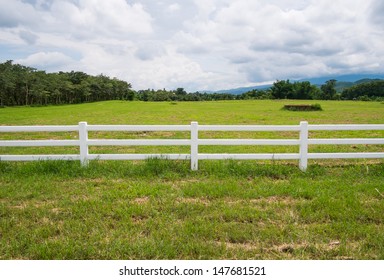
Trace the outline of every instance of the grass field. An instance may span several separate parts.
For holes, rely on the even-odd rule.
[[[315,124],[334,123],[382,123],[384,116],[384,104],[379,102],[333,101],[282,101],[265,100],[261,101],[227,101],[205,102],[181,102],[177,103],[159,102],[133,102],[117,101],[61,106],[35,107],[10,107],[0,109],[0,125],[52,125],[75,124],[81,121],[86,121],[90,124],[188,124],[192,121],[197,121],[201,124],[297,124],[303,119]],[[321,104],[323,111],[317,112],[296,112],[280,110],[285,104],[311,104],[315,102]]]
[[[300,172],[296,162],[216,161],[201,161],[197,172],[189,171],[189,162],[151,159],[139,162],[91,162],[89,168],[81,168],[78,162],[48,162],[16,163],[0,162],[0,259],[384,259],[384,160],[311,161],[307,173]],[[91,124],[187,124],[191,121],[197,121],[201,124],[298,124],[302,119],[314,124],[343,123],[384,123],[384,104],[371,102],[320,102],[324,112],[294,112],[280,110],[284,104],[298,103],[291,101],[241,101],[186,103],[150,103],[114,101],[90,104],[31,108],[0,108],[0,125],[75,124],[84,120]],[[10,139],[16,136],[20,139],[45,138],[47,134],[14,134],[4,133],[0,139]],[[342,137],[384,137],[382,132],[355,133],[350,131]],[[383,151],[383,146],[365,147],[348,147],[344,150]],[[148,138],[168,137],[182,138],[182,134],[147,134]],[[76,134],[52,134],[49,138],[75,138]],[[22,148],[2,149],[0,153],[23,153]],[[252,147],[229,147],[231,151],[248,152]],[[117,134],[113,137],[139,138],[141,134]],[[149,148],[133,147],[131,152],[151,152]],[[263,137],[267,135],[240,134],[235,137]],[[229,137],[225,133],[205,137]],[[327,147],[326,151],[340,150],[340,147]],[[51,151],[69,153],[73,151],[67,149]],[[94,137],[111,137],[105,134],[98,134]],[[28,151],[36,154],[42,151],[37,149]],[[205,147],[207,153],[216,147]],[[271,137],[292,136],[279,134]],[[332,137],[338,134],[320,136]]]

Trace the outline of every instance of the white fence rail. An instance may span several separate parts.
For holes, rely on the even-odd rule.
[[[330,139],[309,139],[309,131],[327,131],[364,130],[368,131],[379,130],[384,130],[384,124],[372,125],[310,125],[304,121],[297,125],[199,125],[196,121],[188,125],[89,125],[85,122],[81,122],[77,125],[65,126],[0,126],[0,132],[79,132],[79,140],[0,140],[0,147],[42,147],[65,146],[76,146],[80,148],[80,154],[46,155],[0,155],[0,161],[24,161],[47,160],[79,160],[83,166],[87,165],[89,160],[139,160],[156,157],[191,160],[191,170],[198,170],[198,160],[214,160],[227,159],[250,160],[299,160],[299,169],[306,171],[308,164],[308,159],[341,159],[364,158],[384,158],[384,152],[366,153],[308,153],[308,145],[384,145],[384,138],[352,138]],[[242,145],[299,146],[298,153],[241,154],[216,154],[198,153],[199,148],[201,145],[230,146]],[[186,154],[89,154],[89,146],[190,146],[190,153]],[[186,139],[113,139],[109,140],[101,139],[89,139],[87,134],[91,131],[119,131],[128,132],[151,131],[179,131],[190,132],[190,138]],[[289,131],[296,131],[300,134],[298,139],[200,139],[198,135],[200,131],[270,131],[274,132]]]

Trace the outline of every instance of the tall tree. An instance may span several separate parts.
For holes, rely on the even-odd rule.
[[[332,79],[330,80],[328,80],[325,84],[321,85],[321,99],[326,100],[330,100],[334,98],[337,92],[335,88],[336,84],[336,80]]]
[[[271,92],[272,97],[275,99],[284,99],[288,98],[289,95],[292,94],[293,90],[293,84],[291,84],[289,80],[284,81],[284,80],[279,81],[279,80],[275,82],[274,83],[270,90]]]

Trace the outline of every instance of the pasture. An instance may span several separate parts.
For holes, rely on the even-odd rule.
[[[89,168],[81,168],[79,162],[34,162],[28,163],[0,162],[0,259],[384,259],[384,160],[312,160],[306,173],[300,172],[295,161],[200,161],[199,171],[191,171],[188,161],[170,161],[158,159],[133,162],[91,162]],[[312,124],[384,124],[384,104],[377,102],[343,102],[329,101],[319,102],[324,111],[308,112],[296,112],[280,110],[286,104],[297,104],[297,101],[246,101],[154,103],[116,101],[62,106],[0,108],[0,125],[72,125],[84,120],[90,124],[189,124],[192,120],[203,124],[297,124],[304,119]],[[112,152],[119,153],[184,152],[185,147],[97,147],[97,152]],[[183,138],[183,132],[125,133],[98,133],[92,137],[103,138]],[[78,135],[71,133],[2,133],[0,139],[75,139]],[[383,145],[346,145],[348,146],[311,147],[312,151],[326,152],[339,151],[384,151]],[[220,148],[219,152],[284,152],[296,151],[297,147],[252,147],[230,146]],[[49,152],[70,153],[76,148],[0,148],[0,154],[37,153]],[[289,133],[252,133],[217,132],[214,137],[247,137],[253,138],[274,137],[292,137]],[[321,137],[384,137],[383,131],[369,132],[319,132]],[[202,147],[204,152],[217,152],[219,147]],[[213,136],[207,131],[205,137]]]

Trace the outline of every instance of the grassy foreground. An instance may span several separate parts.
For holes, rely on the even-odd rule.
[[[1,163],[0,214],[0,259],[384,259],[384,164],[358,165],[348,165],[336,167],[312,166],[307,173],[300,172],[296,166],[280,164],[260,164],[253,162],[222,161],[218,162],[202,162],[200,172],[191,172],[187,163],[154,159],[139,163],[91,162],[90,168],[82,168],[76,162]]]
[[[189,171],[189,162],[152,159],[139,162],[91,162],[89,168],[81,168],[78,162],[48,162],[16,163],[0,162],[0,259],[384,259],[384,160],[367,161],[359,160],[311,162],[307,173],[300,172],[295,162],[219,161],[201,161],[197,172]],[[321,102],[323,112],[290,112],[279,110],[283,105],[292,101],[236,101],[226,102],[178,103],[106,102],[80,105],[36,108],[0,108],[0,125],[75,124],[81,120],[93,124],[187,124],[191,121],[198,121],[202,124],[296,124],[301,120],[307,120],[311,123],[384,123],[384,104],[371,102]],[[19,134],[19,139],[43,138],[47,135]],[[346,147],[347,150],[366,150],[367,147]],[[0,139],[9,139],[16,134],[2,134]],[[54,137],[73,138],[77,135],[54,135]],[[164,135],[148,137],[182,137],[183,135]],[[364,134],[351,133],[344,137],[359,137]],[[232,151],[248,152],[245,146]],[[382,133],[372,132],[372,136],[381,138]],[[374,150],[384,151],[382,146],[375,146]],[[21,147],[10,152],[21,153]],[[0,154],[9,152],[3,148]],[[329,147],[333,151],[339,147]]]

